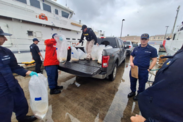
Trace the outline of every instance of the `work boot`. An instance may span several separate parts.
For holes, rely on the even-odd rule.
[[[22,119],[17,121],[20,122],[32,122],[38,119],[34,116],[27,116]]]
[[[63,86],[57,86],[56,89],[58,89],[62,90],[63,88]]]
[[[140,94],[137,94],[133,99],[134,101],[138,101],[138,95]]]
[[[136,95],[135,92],[132,92],[128,94],[128,98],[130,98]]]
[[[53,94],[58,94],[62,92],[58,89],[51,89],[50,92],[51,96]]]

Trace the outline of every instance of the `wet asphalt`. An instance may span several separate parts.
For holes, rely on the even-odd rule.
[[[49,95],[49,108],[47,116],[47,122],[105,122],[130,122],[130,117],[136,114],[140,114],[139,108],[138,106],[138,102],[133,101],[133,98],[128,98],[127,96],[130,91],[130,86],[129,73],[130,69],[129,62],[129,57],[127,57],[125,63],[121,64],[118,68],[116,79],[112,82],[105,79],[104,80],[89,78],[80,78],[76,80],[76,76],[63,72],[59,72],[58,85],[63,85],[64,87],[61,94],[55,95]],[[18,79],[19,83],[23,89],[28,102],[30,101],[30,97],[28,87],[28,81],[30,80],[30,76],[25,78],[18,76],[15,78]],[[17,122],[14,113],[12,117],[12,122]],[[32,113],[31,108],[29,108],[29,115],[33,114]],[[35,121],[40,122],[40,120]],[[46,73],[45,74],[46,77]]]

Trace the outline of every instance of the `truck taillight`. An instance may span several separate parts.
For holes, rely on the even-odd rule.
[[[108,67],[108,63],[110,58],[109,56],[103,56],[102,59],[102,66],[103,68],[107,68]]]
[[[128,47],[131,48],[131,46]]]

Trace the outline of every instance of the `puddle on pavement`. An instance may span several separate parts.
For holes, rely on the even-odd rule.
[[[117,80],[121,80],[122,82],[120,84],[112,102],[104,119],[104,122],[130,122],[130,118],[132,115],[139,114],[140,112],[138,107],[138,103],[133,101],[133,100],[131,97],[130,100],[127,96],[130,91],[130,82],[129,75],[130,67],[126,65],[129,65],[127,60],[125,65],[124,72],[120,75],[122,75],[121,78],[118,74]],[[119,69],[118,72],[120,72],[121,69]]]

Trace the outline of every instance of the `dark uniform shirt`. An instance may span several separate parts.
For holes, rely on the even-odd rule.
[[[13,53],[8,49],[0,46],[0,96],[2,96],[7,94],[14,90],[17,86],[18,85],[19,85],[16,79],[14,78],[13,73],[16,73],[20,75],[25,76],[27,71],[28,70],[26,70],[22,67],[20,67],[17,63],[17,61]]]
[[[148,45],[145,47],[141,47],[141,45],[139,45],[139,46],[135,48],[131,54],[134,58],[134,62],[133,60],[134,65],[135,65],[142,69],[148,69],[149,67],[151,58],[155,58],[158,57],[157,50],[153,47],[149,45]]]
[[[34,60],[39,60],[40,58],[39,54],[38,53],[40,52],[39,48],[36,44],[32,43],[34,44],[30,45],[30,51],[32,54]]]
[[[148,120],[145,122],[183,122],[183,95],[182,96],[183,90],[183,49],[180,49],[175,55],[170,57],[163,65],[161,69],[157,72],[154,83],[152,87],[150,87],[139,95],[139,101],[138,99],[139,107],[140,108],[142,115]]]
[[[84,36],[85,38],[86,36],[86,40],[89,41],[94,40],[96,45],[97,41],[97,38],[95,34],[91,28],[87,28],[87,31],[82,33],[81,40],[78,42],[83,43]]]

